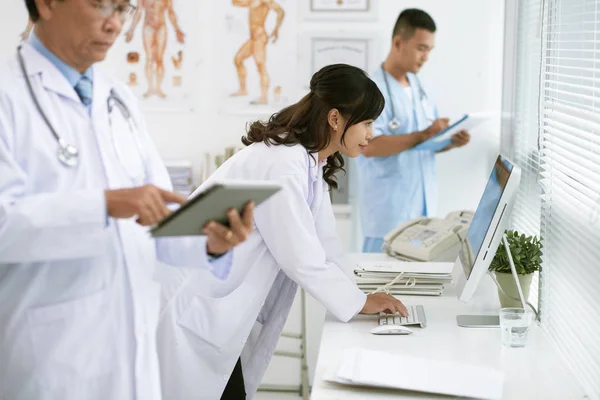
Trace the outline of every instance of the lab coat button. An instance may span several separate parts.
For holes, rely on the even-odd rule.
[[[241,339],[241,343],[244,344],[247,342],[247,337],[245,337]]]
[[[262,301],[260,305],[261,305],[262,308],[264,306],[266,302],[264,301]]]
[[[223,381],[227,382],[229,379],[229,375],[225,374],[224,376],[223,374],[223,378],[222,376]]]

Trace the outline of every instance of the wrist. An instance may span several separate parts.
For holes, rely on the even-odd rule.
[[[429,134],[427,129],[424,129],[426,130],[416,132],[415,145],[415,146],[420,144],[427,140]]]
[[[218,252],[211,248],[208,242],[207,241],[206,248],[206,252],[208,257],[214,259],[218,258],[224,255],[227,252]]]

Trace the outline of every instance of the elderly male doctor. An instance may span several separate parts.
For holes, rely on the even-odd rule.
[[[210,261],[206,254],[221,255],[246,238],[254,215],[250,204],[244,212],[244,220],[235,212],[229,214],[231,230],[213,222],[205,228],[206,238],[153,240],[145,228],[169,214],[166,204],[186,201],[170,191],[169,177],[147,134],[139,107],[131,93],[121,84],[93,66],[105,56],[134,7],[125,1],[85,0],[25,0],[31,18],[36,24],[35,31],[0,71],[0,400],[95,400],[160,399],[160,382],[155,339],[159,310],[160,286],[152,280],[157,258],[174,265],[210,269],[219,277],[224,277],[231,262],[231,252]]]
[[[437,203],[437,184],[435,174],[435,161],[436,153],[464,146],[471,140],[468,132],[463,131],[446,140],[428,140],[448,126],[448,118],[439,118],[437,110],[421,80],[417,75],[421,68],[426,62],[435,42],[436,24],[428,13],[418,9],[406,9],[400,13],[392,33],[392,47],[386,60],[371,76],[384,95],[386,103],[384,111],[373,125],[374,138],[363,155],[359,156],[360,186],[360,213],[364,237],[363,252],[381,252],[384,236],[398,225],[413,218],[435,214]]]

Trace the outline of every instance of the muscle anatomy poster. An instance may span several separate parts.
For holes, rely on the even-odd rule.
[[[229,113],[268,113],[296,101],[296,77],[297,15],[296,0],[234,0],[221,3],[222,11],[222,31],[215,56],[219,58],[219,89],[222,93],[223,109]]]
[[[175,110],[192,110],[194,102],[193,94],[195,86],[193,80],[194,69],[199,62],[197,52],[188,52],[197,38],[196,31],[198,16],[197,0],[138,0],[136,12],[124,28],[124,41],[111,57],[118,56],[118,73],[140,100],[144,109]]]

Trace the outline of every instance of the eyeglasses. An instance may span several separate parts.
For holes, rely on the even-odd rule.
[[[136,12],[137,7],[129,3],[95,2],[94,6],[98,13],[104,18],[109,18],[115,14],[116,12],[121,22],[124,22]]]

